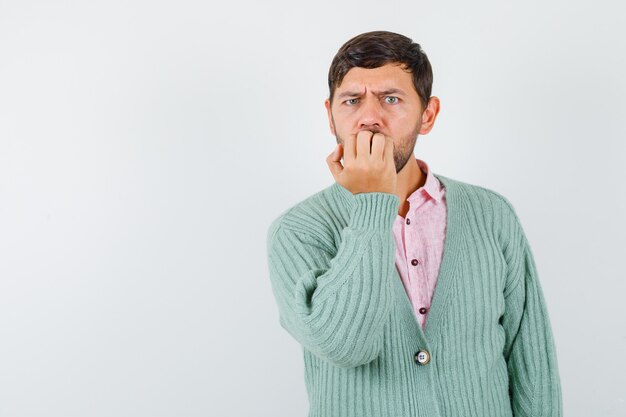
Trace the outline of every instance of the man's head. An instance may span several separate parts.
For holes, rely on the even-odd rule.
[[[363,130],[382,133],[393,138],[394,146],[394,161],[398,173],[411,157],[418,134],[426,134],[431,130],[440,107],[438,97],[430,97],[433,77],[430,62],[419,45],[403,35],[385,31],[375,31],[361,34],[347,41],[339,50],[332,61],[328,76],[329,97],[325,102],[332,134],[336,136],[338,143],[344,143],[343,138]]]

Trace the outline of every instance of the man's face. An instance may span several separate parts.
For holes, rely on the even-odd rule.
[[[422,109],[419,97],[413,84],[412,74],[395,62],[377,68],[369,69],[358,67],[351,68],[346,74],[340,86],[335,89],[332,106],[327,98],[325,103],[328,113],[331,131],[337,137],[337,143],[344,144],[344,138],[364,130],[383,134],[392,138],[394,145],[394,160],[397,173],[401,170],[412,156],[414,148],[422,122]]]

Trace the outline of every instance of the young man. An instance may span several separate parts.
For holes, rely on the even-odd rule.
[[[326,160],[336,182],[281,213],[269,227],[267,238],[270,282],[278,307],[280,325],[302,345],[310,417],[451,417],[562,416],[561,386],[551,326],[531,249],[513,205],[502,195],[494,191],[433,173],[425,162],[412,156],[417,136],[431,131],[439,110],[439,98],[431,97],[432,71],[427,57],[417,42],[396,33],[377,31],[354,36],[338,50],[329,70],[329,97],[325,102],[331,130],[339,144]]]

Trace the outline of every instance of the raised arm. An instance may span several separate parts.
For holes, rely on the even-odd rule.
[[[399,208],[399,198],[393,194],[381,192],[356,193],[349,223],[341,232],[341,240],[337,248],[332,248],[315,237],[314,232],[285,225],[279,218],[271,224],[267,236],[268,262],[272,289],[278,306],[280,324],[304,347],[322,359],[343,368],[360,366],[374,360],[378,355],[383,345],[383,329],[388,320],[392,302],[392,283],[395,248],[392,231],[393,222]]]

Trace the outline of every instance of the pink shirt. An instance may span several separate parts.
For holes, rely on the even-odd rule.
[[[418,165],[426,175],[426,180],[424,185],[413,192],[407,199],[409,203],[409,209],[405,217],[398,214],[394,221],[393,230],[396,246],[395,263],[417,319],[424,330],[438,276],[443,253],[447,213],[445,190],[439,180],[434,176],[425,162],[416,158]]]

